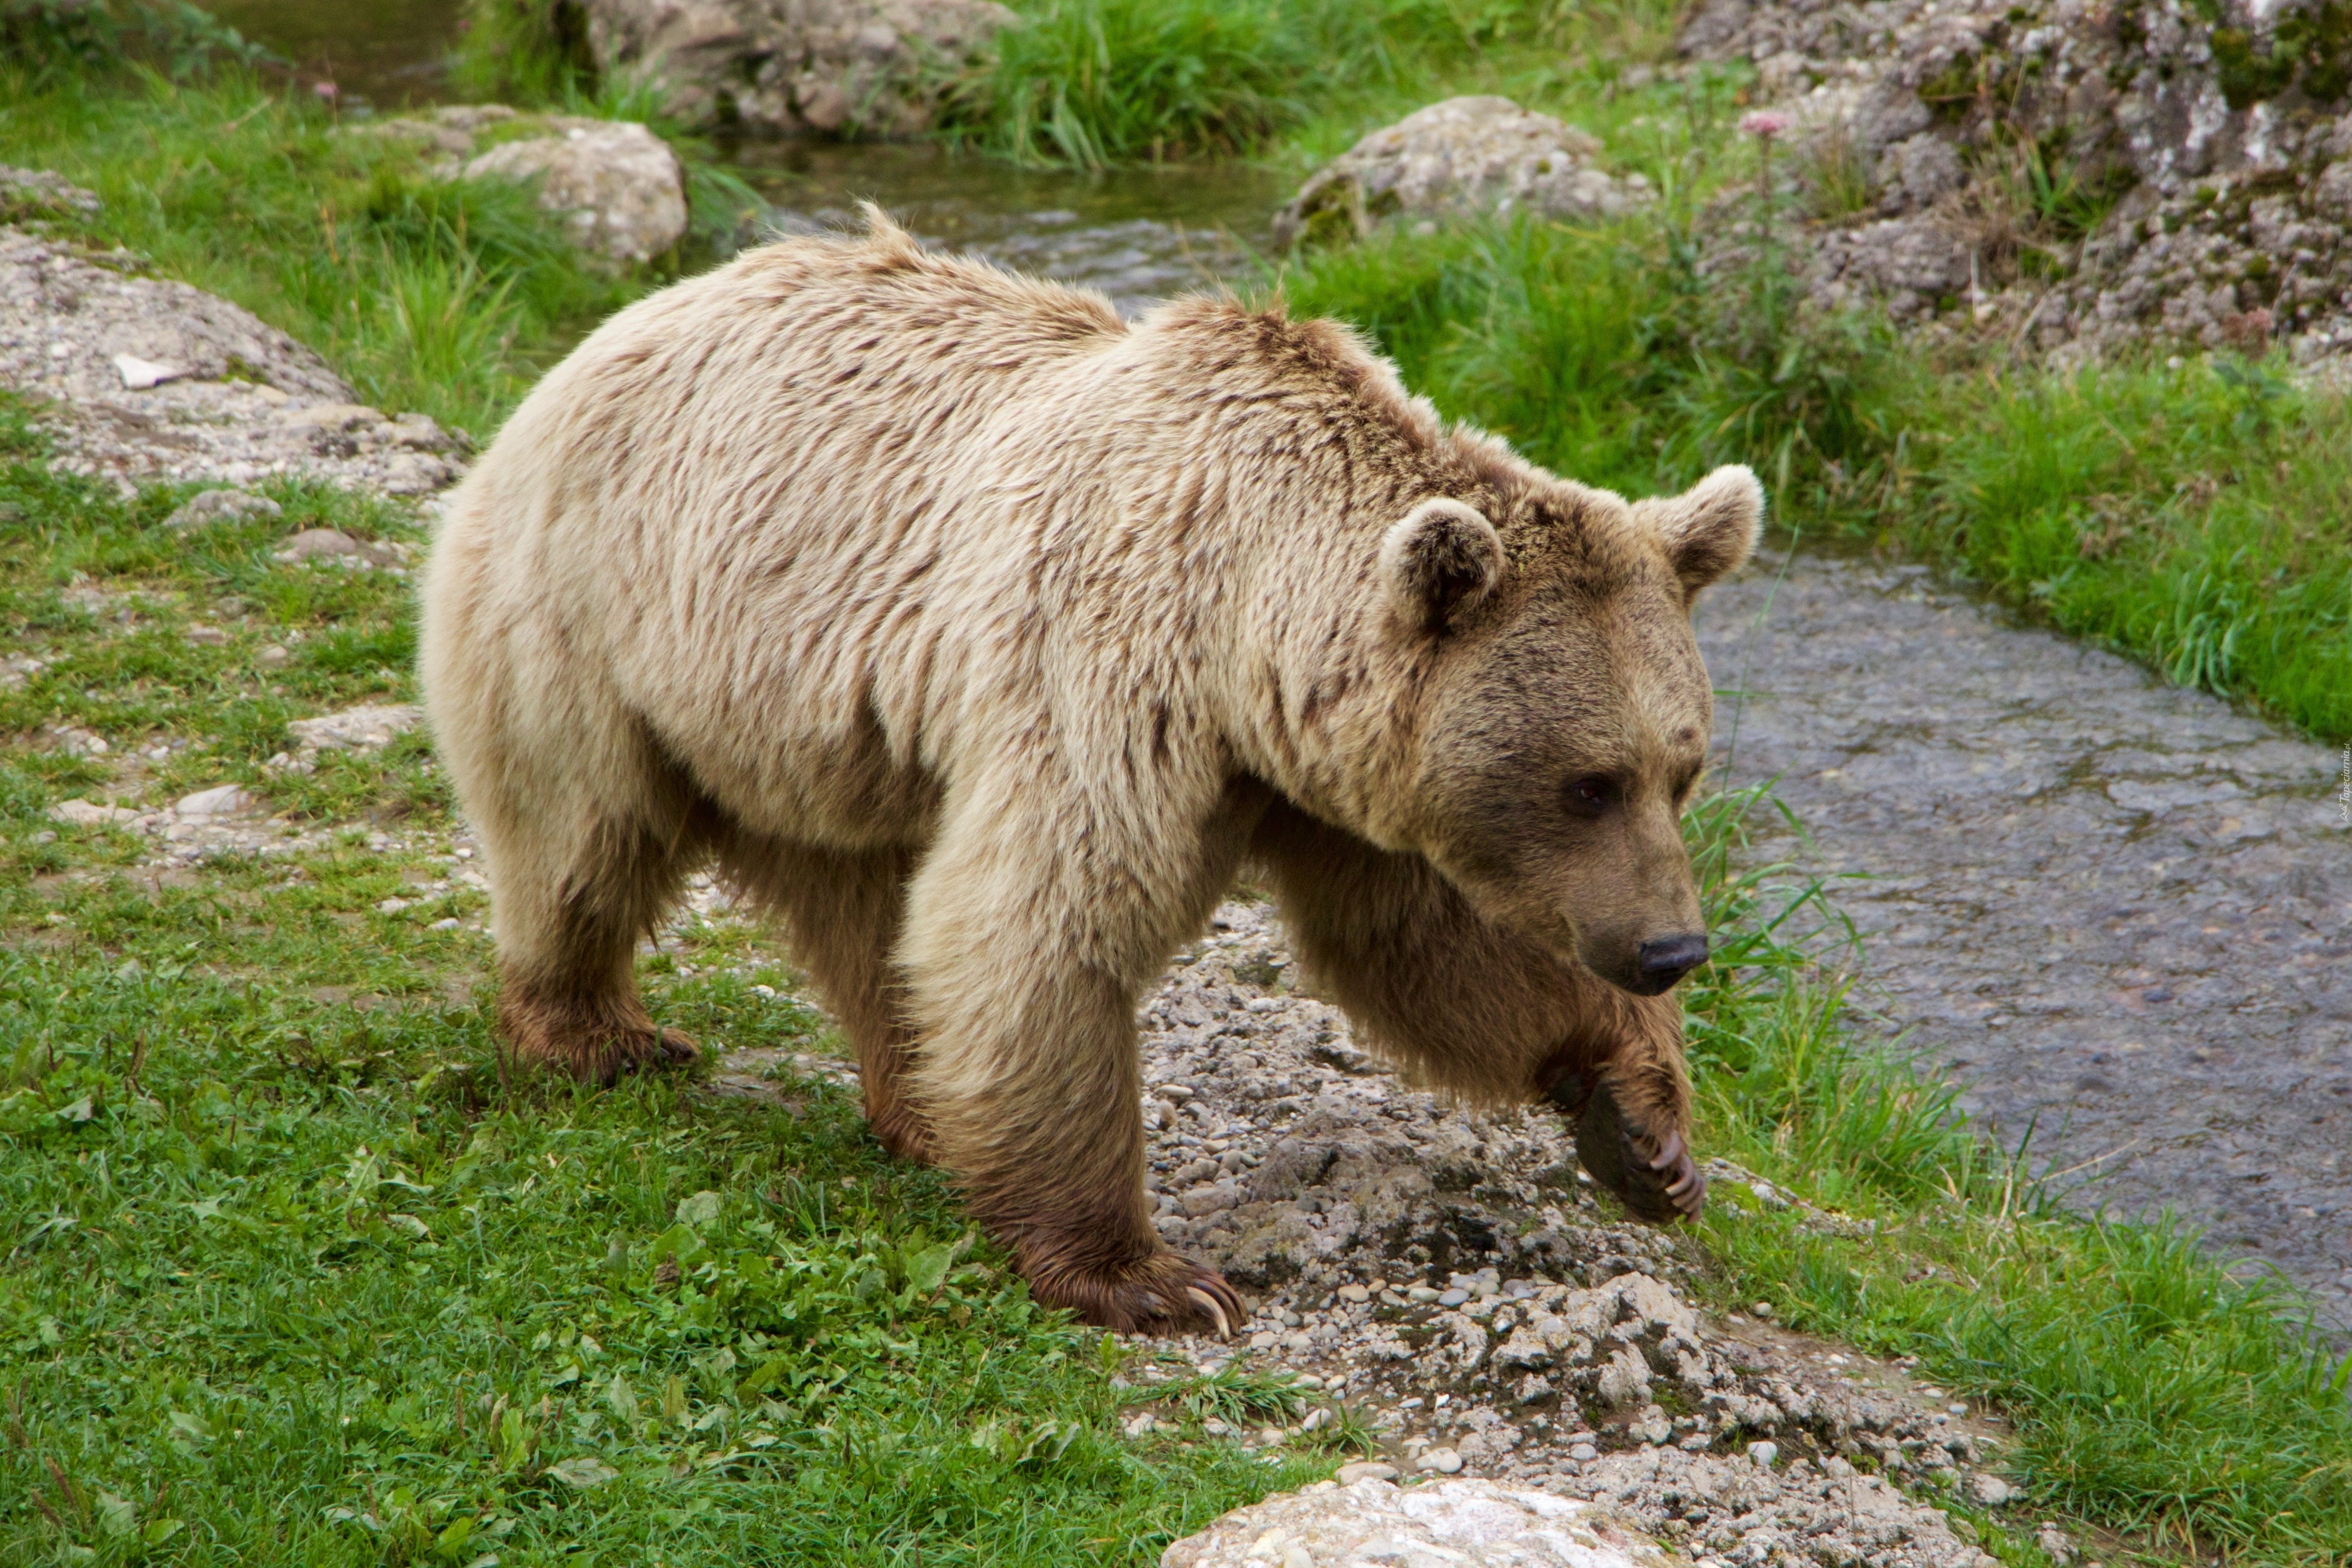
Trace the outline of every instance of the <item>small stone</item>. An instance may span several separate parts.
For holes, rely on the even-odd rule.
[[[267,668],[280,668],[289,662],[291,656],[286,647],[277,645],[265,646],[257,654],[254,660],[257,666]]]
[[[76,826],[102,826],[121,824],[135,820],[140,813],[131,808],[101,805],[82,797],[58,803],[49,807],[48,816],[54,820]]]
[[[1758,1441],[1748,1444],[1747,1450],[1748,1458],[1759,1468],[1769,1469],[1776,1461],[1780,1451],[1776,1443],[1769,1441]]]
[[[1452,1448],[1435,1448],[1423,1454],[1416,1463],[1416,1469],[1449,1475],[1459,1473],[1464,1467],[1464,1461],[1459,1452]]]
[[[1470,1300],[1470,1291],[1456,1288],[1445,1291],[1436,1297],[1437,1302],[1440,1306],[1450,1308],[1459,1306]]]
[[[308,720],[290,721],[286,728],[306,751],[368,751],[381,748],[421,721],[422,710],[414,704],[361,705]]]
[[[1751,1305],[1750,1310],[1756,1318],[1769,1321],[1775,1314],[1775,1307],[1770,1301],[1757,1301]]]
[[[426,927],[426,931],[438,931],[456,930],[461,923],[456,917],[446,917],[429,923]]]
[[[166,517],[163,526],[174,531],[183,531],[226,522],[242,521],[253,519],[276,519],[282,516],[282,508],[273,500],[232,489],[215,489],[199,492]]]
[[[2005,1506],[2020,1495],[2017,1489],[2002,1478],[1988,1473],[1979,1473],[1970,1478],[1968,1492],[1974,1501],[1984,1507],[1996,1508]]]
[[[1400,1473],[1394,1466],[1377,1460],[1365,1460],[1342,1466],[1336,1473],[1336,1479],[1344,1486],[1351,1486],[1363,1480],[1394,1481]]]
[[[184,635],[186,641],[196,646],[223,646],[228,640],[226,633],[218,628],[198,624],[193,624],[185,628]]]
[[[1340,1287],[1335,1293],[1340,1300],[1352,1304],[1362,1304],[1370,1301],[1372,1293],[1369,1288],[1362,1285],[1350,1284]]]
[[[1569,1449],[1569,1458],[1580,1462],[1588,1462],[1600,1458],[1600,1450],[1588,1441],[1576,1444]]]
[[[251,809],[257,803],[240,785],[226,784],[184,796],[175,805],[174,810],[183,817],[213,817],[237,815]]]
[[[164,382],[180,378],[189,374],[184,368],[146,360],[126,353],[117,353],[111,360],[127,390],[148,390]]]
[[[1425,1304],[1438,1300],[1441,1294],[1433,1288],[1416,1284],[1405,1291],[1406,1300],[1413,1302]]]
[[[272,558],[282,563],[297,563],[309,561],[324,560],[382,565],[392,560],[391,554],[378,546],[364,543],[339,531],[322,528],[305,530],[291,536]]]

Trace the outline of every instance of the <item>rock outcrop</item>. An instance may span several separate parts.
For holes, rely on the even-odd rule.
[[[996,31],[1018,21],[1013,12],[988,0],[584,0],[590,47],[600,70],[645,78],[663,87],[670,113],[693,123],[731,124],[763,132],[886,138],[917,136],[931,127],[946,84],[984,63]]]
[[[2306,364],[2352,354],[2352,16],[2336,0],[2170,0],[2103,6],[2074,0],[1709,0],[1685,26],[1678,46],[1693,60],[1752,62],[1766,99],[1788,111],[1791,210],[1781,216],[1811,299],[1826,308],[1879,300],[1900,320],[1977,327],[2046,353],[2079,357],[2139,341],[2257,350],[2276,340]],[[1740,195],[1734,193],[1717,233],[1738,234]]]
[[[524,114],[502,104],[441,107],[427,116],[404,117],[363,126],[362,133],[410,142],[432,154],[431,171],[440,178],[505,178],[533,184],[540,206],[561,218],[572,244],[612,268],[641,265],[668,253],[686,234],[689,216],[683,171],[672,149],[642,124],[571,116]]]
[[[1310,178],[1275,217],[1275,238],[1283,246],[1345,241],[1362,237],[1384,219],[1426,220],[1526,212],[1548,218],[1587,221],[1617,216],[1647,204],[1654,194],[1642,175],[1613,176],[1594,164],[1601,144],[1589,134],[1550,117],[1527,110],[1503,97],[1475,96],[1442,100],[1372,133]]]
[[[225,300],[181,282],[142,276],[140,259],[127,252],[95,252],[51,236],[0,225],[0,385],[39,400],[36,422],[51,443],[53,466],[66,471],[107,476],[126,483],[145,479],[208,479],[235,486],[278,474],[305,474],[394,494],[428,494],[461,472],[459,440],[421,414],[392,418],[363,404],[314,352]]]
[[[1674,1555],[1594,1504],[1476,1480],[1447,1480],[1404,1489],[1377,1479],[1346,1485],[1327,1482],[1230,1511],[1203,1531],[1169,1545],[1161,1559],[1162,1568],[1295,1568],[1349,1563],[1510,1565],[1514,1568],[1666,1568]]]

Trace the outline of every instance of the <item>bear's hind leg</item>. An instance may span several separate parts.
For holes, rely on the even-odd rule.
[[[682,781],[649,763],[643,790],[604,794],[593,808],[567,813],[551,800],[536,811],[485,812],[478,823],[488,854],[502,985],[499,1025],[520,1058],[558,1068],[583,1082],[609,1086],[625,1071],[692,1062],[697,1047],[684,1034],[655,1024],[639,997],[634,973],[635,945],[677,898],[687,868],[709,842],[711,813]]]
[[[924,1163],[932,1161],[931,1131],[907,1091],[913,1037],[903,1010],[904,994],[893,961],[913,858],[905,850],[840,851],[746,838],[727,844],[720,852],[729,874],[745,891],[779,912],[787,923],[793,956],[805,968],[858,1056],[866,1118],[878,1141],[895,1155]]]

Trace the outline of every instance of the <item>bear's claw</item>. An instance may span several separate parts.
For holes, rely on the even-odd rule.
[[[1597,1182],[1615,1194],[1634,1216],[1655,1224],[1697,1218],[1703,1210],[1706,1185],[1680,1134],[1670,1130],[1661,1141],[1637,1131],[1626,1121],[1605,1084],[1591,1094],[1577,1121],[1576,1141],[1580,1161]]]
[[[1172,1254],[1162,1252],[1120,1269],[1112,1277],[1045,1268],[1027,1270],[1034,1297],[1048,1304],[1071,1309],[1090,1324],[1129,1333],[1179,1333],[1208,1330],[1225,1339],[1248,1320],[1247,1309],[1231,1285],[1214,1271]]]

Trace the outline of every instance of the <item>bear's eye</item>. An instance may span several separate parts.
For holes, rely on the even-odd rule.
[[[1616,781],[1604,775],[1589,775],[1573,780],[1567,788],[1567,803],[1572,813],[1588,817],[1598,817],[1620,802],[1622,792]]]

